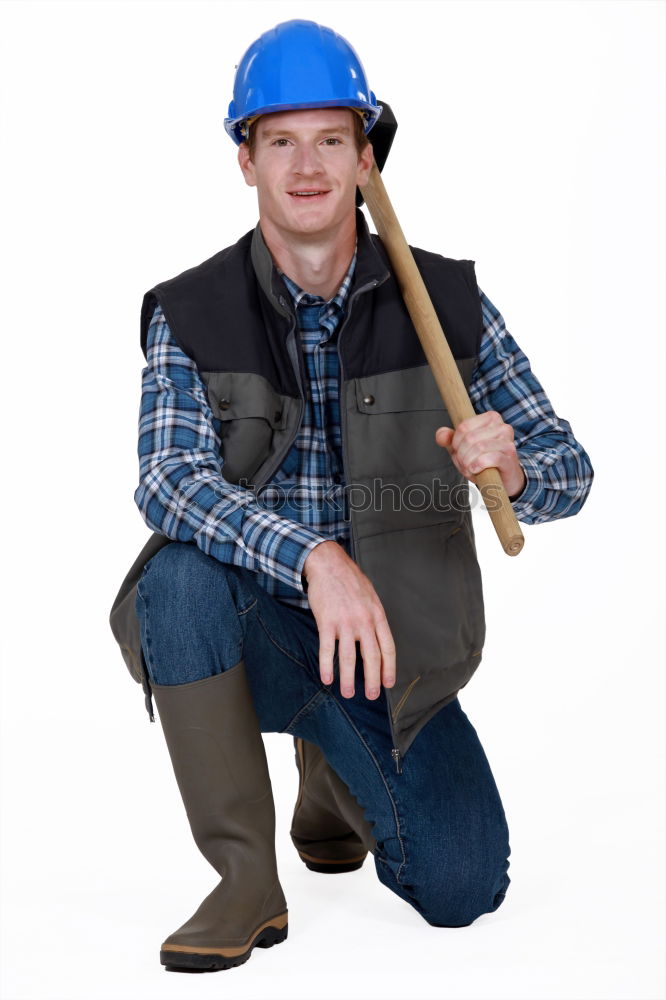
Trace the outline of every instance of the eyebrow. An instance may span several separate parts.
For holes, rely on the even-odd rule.
[[[262,132],[264,137],[273,137],[277,135],[289,137],[295,137],[297,134],[288,129],[278,129],[267,127]],[[345,134],[350,135],[352,130],[346,124],[338,127],[325,127],[318,130],[317,134],[320,135],[334,133]]]

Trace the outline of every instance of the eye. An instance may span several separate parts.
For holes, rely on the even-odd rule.
[[[289,141],[288,139],[281,137],[273,140],[271,145],[276,146],[280,146],[280,147],[288,145]]]
[[[341,144],[341,140],[336,137],[328,137],[323,140],[324,144],[329,145],[334,145]]]

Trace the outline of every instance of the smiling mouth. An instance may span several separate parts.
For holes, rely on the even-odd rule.
[[[297,198],[301,198],[305,199],[324,195],[328,193],[326,190],[305,190],[301,191],[292,191],[288,192],[291,197]]]

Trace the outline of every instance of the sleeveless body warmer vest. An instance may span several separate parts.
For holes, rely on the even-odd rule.
[[[394,688],[384,690],[397,767],[422,726],[468,682],[480,662],[485,633],[481,575],[476,556],[468,486],[434,438],[437,427],[451,424],[378,236],[370,236],[362,213],[357,212],[358,256],[344,320],[338,330],[343,465],[351,520],[352,556],[373,584],[387,614],[397,650],[397,681]],[[220,421],[224,479],[256,490],[265,484],[280,466],[296,436],[302,417],[305,374],[293,304],[257,227],[232,246],[145,293],[141,314],[141,344],[145,355],[149,321],[158,301],[179,347],[196,363],[214,416]],[[467,387],[477,360],[483,326],[473,262],[452,260],[414,248],[413,253]],[[133,678],[143,683],[150,709],[149,684],[134,605],[136,585],[146,561],[172,539],[154,532],[126,575],[112,609],[110,624]]]

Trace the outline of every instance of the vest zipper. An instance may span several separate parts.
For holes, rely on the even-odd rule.
[[[374,289],[380,284],[380,280],[375,279],[355,290],[350,296],[345,318],[338,332],[337,345],[337,351],[340,368],[340,389],[344,381],[344,368],[341,352],[342,335],[349,322],[354,301],[364,292]],[[283,449],[272,469],[268,470],[262,478],[265,483],[277,468],[293,443],[298,433],[303,414],[304,402],[304,390],[299,354],[294,365],[294,357],[291,358],[301,393],[301,410],[294,435]],[[397,774],[402,774],[402,756],[398,747],[388,698],[388,694],[385,689],[385,696],[387,715],[393,747],[390,754],[395,765]],[[341,425],[343,471],[345,483],[349,481],[348,470],[346,459],[346,447],[347,433],[346,410],[343,399],[341,401],[340,411]],[[353,558],[356,552],[357,547],[354,535],[354,525],[350,510],[350,545]],[[290,338],[296,327],[296,317],[292,314],[292,325],[286,338]],[[289,308],[285,299],[281,297],[280,301],[284,308]],[[256,488],[264,483],[255,483]]]
[[[355,291],[350,297],[344,320],[338,332],[337,345],[337,352],[340,370],[340,390],[342,390],[344,379],[344,367],[341,353],[342,335],[348,325],[355,300],[361,293],[373,289],[380,283],[376,279]],[[346,459],[347,426],[345,400],[341,398],[340,412],[341,426],[343,472],[346,485],[349,481]],[[356,552],[356,541],[354,537],[354,526],[350,510],[350,544],[353,557]]]
[[[353,304],[356,299],[361,293],[375,288],[380,282],[376,279],[355,291],[350,297],[346,314],[338,333],[337,350],[340,368],[340,391],[344,382],[344,367],[341,352],[342,335],[350,320]],[[400,750],[396,745],[397,742],[386,689],[384,689],[388,720],[393,747],[391,751],[391,757],[395,764],[397,774],[402,774],[402,762]],[[345,484],[349,482],[348,470],[346,460],[347,425],[345,400],[341,398],[340,412],[341,424],[343,469]],[[350,509],[350,541],[352,557],[356,554],[357,548],[354,532],[354,524]]]

